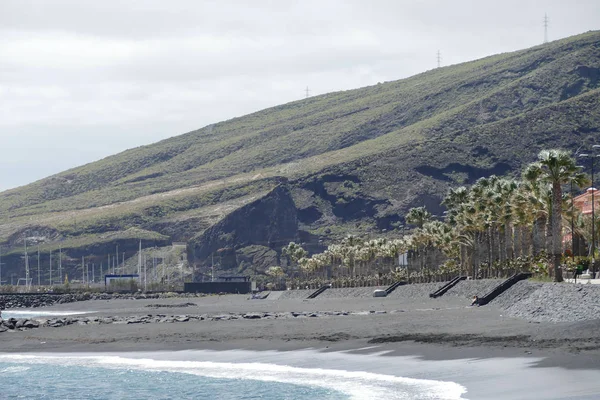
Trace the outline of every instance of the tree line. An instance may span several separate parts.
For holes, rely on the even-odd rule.
[[[541,150],[536,161],[524,167],[520,179],[494,176],[479,178],[471,187],[463,186],[450,189],[442,204],[448,209],[441,218],[436,218],[424,207],[411,208],[405,216],[405,223],[412,226],[410,234],[395,238],[381,238],[366,240],[350,235],[340,243],[329,245],[325,251],[309,256],[302,246],[293,242],[284,248],[282,253],[289,261],[286,267],[271,267],[266,273],[295,287],[303,287],[307,283],[336,282],[336,286],[365,286],[402,279],[417,282],[447,279],[458,274],[468,275],[475,278],[500,277],[525,270],[549,276],[558,282],[563,280],[564,263],[569,261],[568,269],[572,267],[572,262],[565,258],[565,248],[568,253],[575,250],[563,238],[569,233],[591,244],[591,224],[600,232],[599,218],[593,220],[573,206],[573,191],[588,184],[590,179],[576,164],[575,158],[567,150]],[[406,253],[408,260],[405,266],[398,259]],[[563,190],[567,184],[571,190]]]

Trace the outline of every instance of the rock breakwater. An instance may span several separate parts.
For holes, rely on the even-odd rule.
[[[79,293],[57,294],[6,294],[0,295],[0,312],[3,304],[5,309],[30,308],[34,308],[50,306],[57,304],[64,304],[82,301],[95,300],[128,299],[136,300],[139,299],[159,299],[179,297],[184,298],[189,298],[204,297],[204,294],[188,293],[180,293],[167,292],[163,293],[137,293],[133,294],[113,293]]]
[[[15,331],[22,331],[42,327],[57,328],[72,325],[130,324],[182,323],[193,321],[214,321],[276,319],[319,318],[341,317],[355,315],[362,315],[393,314],[403,312],[403,310],[394,310],[390,311],[380,310],[370,310],[368,311],[322,311],[310,312],[306,311],[298,312],[259,312],[212,314],[184,314],[178,315],[156,314],[129,316],[94,316],[39,318],[30,319],[18,318],[0,319],[0,332]]]

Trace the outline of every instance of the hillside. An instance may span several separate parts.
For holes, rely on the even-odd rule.
[[[403,213],[412,206],[426,205],[433,213],[440,213],[440,201],[449,186],[470,183],[482,176],[515,172],[524,163],[532,161],[539,149],[551,147],[575,148],[598,137],[600,126],[600,32],[591,32],[536,47],[433,70],[402,80],[309,98],[219,123],[150,145],[132,149],[90,164],[75,168],[20,188],[0,193],[0,244],[7,253],[7,269],[21,276],[23,236],[35,236],[45,252],[62,247],[70,257],[102,257],[118,244],[133,255],[139,238],[150,246],[176,241],[188,241],[188,260],[197,266],[206,265],[207,241],[212,253],[221,246],[229,250],[222,267],[242,271],[267,254],[269,262],[277,262],[280,244],[298,239],[313,248],[348,233],[363,234],[393,230],[403,222]],[[285,215],[269,214],[272,221],[284,221],[285,229],[271,229],[269,221],[252,220],[259,237],[237,235],[248,221],[238,216],[266,215],[260,207],[273,207],[273,198],[283,201],[285,206],[275,208]],[[283,217],[293,213],[294,221]]]

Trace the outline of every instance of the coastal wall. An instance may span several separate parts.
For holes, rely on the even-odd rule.
[[[489,306],[496,307],[506,311],[506,315],[537,322],[547,321],[552,322],[573,322],[600,319],[600,285],[560,283],[547,283],[528,281],[522,281],[517,283],[505,292],[489,303]],[[465,306],[470,305],[470,299],[475,295],[482,296],[486,294],[503,281],[499,279],[486,279],[463,281],[451,289],[443,296],[433,301],[443,304],[448,297],[457,297],[465,299]],[[400,300],[404,299],[430,301],[429,294],[439,288],[444,283],[426,283],[400,286],[386,298]],[[383,289],[380,287],[363,287],[359,288],[338,288],[328,289],[312,301],[317,302],[337,298],[371,297],[375,289]],[[306,299],[312,290],[292,290],[281,293],[276,299]]]

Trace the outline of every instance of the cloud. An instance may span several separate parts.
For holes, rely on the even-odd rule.
[[[1,0],[0,7],[0,139],[11,155],[0,159],[0,191],[121,151],[274,105],[302,98],[307,85],[313,95],[365,86],[406,77],[433,68],[438,48],[446,65],[539,44],[543,37],[541,20],[547,11],[551,19],[551,39],[597,28],[600,12],[595,0],[581,0],[575,5],[556,0],[545,1],[545,11],[534,0],[485,2],[471,0],[441,1],[354,0],[252,1],[143,0],[109,0],[92,2],[76,0]]]

